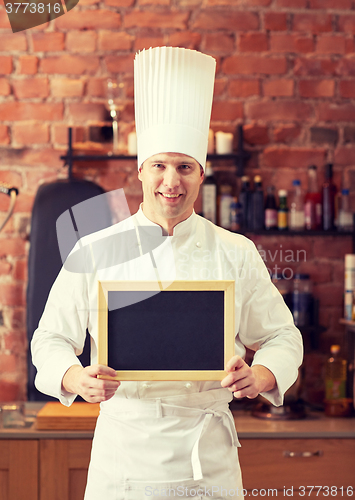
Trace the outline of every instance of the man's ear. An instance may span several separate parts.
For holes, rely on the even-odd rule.
[[[142,181],[141,176],[141,171],[143,167],[143,163],[138,170],[138,178],[141,182]]]

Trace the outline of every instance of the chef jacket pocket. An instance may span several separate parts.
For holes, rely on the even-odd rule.
[[[120,488],[124,493],[123,500],[158,500],[163,499],[167,500],[172,499],[189,499],[202,500],[204,490],[199,483],[191,479],[192,480],[186,480],[166,482],[155,482],[125,481]]]

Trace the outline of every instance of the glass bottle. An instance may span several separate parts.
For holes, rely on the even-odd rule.
[[[293,283],[292,304],[292,310],[294,321],[296,326],[301,327],[308,326],[312,324],[312,307],[313,303],[312,296],[312,285],[309,274],[296,273],[294,277]]]
[[[281,230],[287,230],[288,228],[288,217],[287,196],[287,191],[282,189],[278,193],[279,197],[278,218],[278,229]]]
[[[329,163],[325,167],[325,180],[323,184],[322,192],[323,196],[322,210],[323,218],[323,230],[334,230],[335,226],[334,224],[335,214],[335,198],[337,189],[333,181],[333,165]]]
[[[347,368],[347,361],[341,358],[340,353],[340,345],[332,345],[330,350],[331,356],[326,363],[326,373],[325,377],[326,393],[326,400],[334,400],[341,399],[346,397],[346,390]]]
[[[314,164],[308,168],[308,189],[305,198],[305,226],[307,230],[318,230],[322,228],[322,211],[321,194],[318,188],[317,177],[317,168]]]
[[[342,189],[338,214],[338,231],[353,231],[353,215],[350,208],[349,191],[348,189]]]
[[[218,213],[219,217],[218,218],[218,225],[226,229],[230,229],[230,215],[231,205],[233,201],[232,186],[227,184],[223,184],[219,186],[218,207]]]
[[[264,221],[265,217],[264,212],[264,197],[262,184],[262,180],[260,175],[256,175],[254,178],[254,190],[252,193],[252,231],[258,231],[264,229]]]
[[[278,215],[276,201],[274,192],[275,190],[274,186],[267,186],[267,194],[265,204],[265,229],[269,230],[273,229],[277,229],[277,223]]]
[[[217,219],[217,183],[213,173],[212,164],[208,161],[206,164],[205,178],[202,187],[202,212],[204,217],[212,222],[216,225]]]
[[[246,230],[250,229],[248,226],[248,214],[251,210],[251,197],[252,193],[250,187],[250,180],[249,176],[241,176],[241,187],[239,195],[239,202],[242,207],[241,209],[242,213],[241,218],[241,222],[242,230]]]
[[[234,199],[231,204],[230,211],[230,231],[232,231],[236,232],[241,230],[242,224],[242,206],[240,202],[238,202],[237,198],[234,198]]]
[[[304,197],[302,192],[300,179],[295,179],[292,183],[294,189],[290,200],[289,217],[289,229],[293,231],[300,231],[304,230],[305,224],[304,201]]]

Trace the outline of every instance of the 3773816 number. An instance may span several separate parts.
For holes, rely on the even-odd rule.
[[[53,5],[49,3],[48,4],[40,3],[36,4],[36,3],[9,3],[5,4],[7,14],[17,14],[18,12],[22,14],[26,13],[26,11],[30,13],[43,13],[46,11],[51,12],[51,7],[53,8],[53,12],[57,14],[61,11],[61,3],[56,3]],[[17,6],[16,8],[15,10],[15,6]]]
[[[303,497],[310,496],[313,492],[312,496],[331,497],[339,496],[346,497],[352,497],[354,494],[354,488],[351,486],[346,487],[342,486],[341,487],[333,486],[299,486],[299,496]]]

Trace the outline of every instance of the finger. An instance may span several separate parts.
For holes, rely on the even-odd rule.
[[[240,368],[247,363],[240,357],[241,356],[235,355],[228,361],[226,367],[226,371],[234,371]]]
[[[116,371],[108,366],[96,364],[91,366],[87,367],[87,371],[91,376],[104,375],[112,377],[116,377]]]

